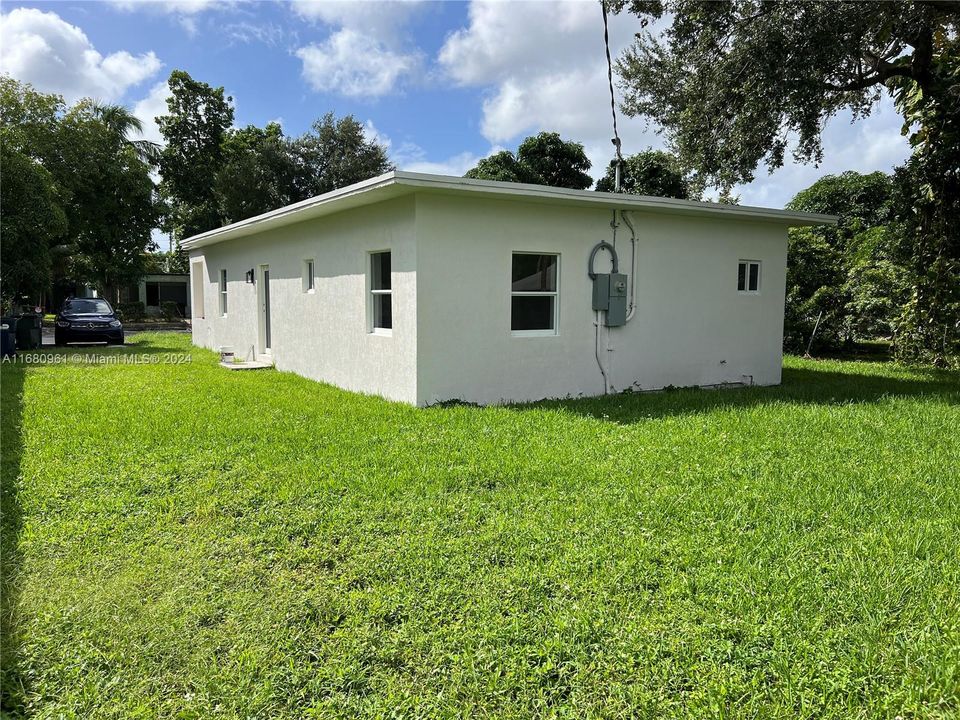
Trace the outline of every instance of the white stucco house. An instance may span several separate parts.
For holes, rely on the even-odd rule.
[[[216,350],[229,345],[240,359],[268,360],[278,368],[344,388],[418,405],[457,400],[484,404],[684,386],[736,383],[770,385],[780,381],[788,227],[835,223],[834,217],[769,209],[475,180],[397,171],[187,239],[182,245],[189,251],[193,343]]]

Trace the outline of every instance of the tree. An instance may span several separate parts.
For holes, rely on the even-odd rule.
[[[886,225],[892,220],[891,198],[893,189],[892,177],[882,172],[863,174],[852,171],[847,171],[837,175],[826,175],[804,190],[798,192],[786,207],[795,211],[835,215],[839,217],[837,227],[819,227],[816,231],[842,249],[859,233],[869,228]]]
[[[835,175],[827,175],[796,195],[786,206],[791,210],[838,215],[837,227],[796,228],[789,232],[785,321],[785,344],[792,350],[803,350],[819,318],[817,343],[820,347],[837,345],[855,338],[869,338],[892,334],[899,305],[905,299],[901,289],[905,276],[903,268],[892,259],[895,238],[890,228],[891,216],[892,178],[881,172],[862,174],[850,171]]]
[[[329,112],[312,124],[312,129],[292,142],[291,150],[296,167],[294,183],[294,200],[306,199],[377,176],[394,169],[383,146],[374,140],[367,138],[363,126],[351,115],[336,120],[333,112]]]
[[[625,157],[621,169],[621,192],[641,195],[687,199],[691,197],[691,192],[686,178],[675,157],[669,153],[652,149]],[[612,161],[608,167],[605,175],[597,183],[596,191],[615,192],[616,161]]]
[[[501,151],[478,161],[477,165],[466,173],[465,177],[474,179],[533,184],[546,184],[541,176],[528,166],[517,159],[511,151]]]
[[[296,160],[279,124],[271,123],[264,128],[252,126],[228,132],[223,142],[223,165],[216,174],[214,190],[219,213],[225,223],[231,223],[281,207],[299,199],[296,186],[297,174]]]
[[[102,107],[89,100],[82,100],[65,114],[61,122],[61,144],[55,172],[61,173],[61,183],[69,185],[71,192],[66,207],[70,253],[69,274],[76,280],[89,282],[111,301],[116,301],[118,287],[137,280],[143,275],[143,252],[152,247],[151,232],[160,219],[151,172],[151,165],[142,158],[139,148],[126,137],[127,123],[106,123],[101,119]]]
[[[67,223],[64,207],[64,191],[54,176],[44,165],[43,159],[55,153],[59,118],[65,108],[60,96],[39,94],[30,86],[0,75],[0,165],[3,175],[0,185],[0,282],[4,304],[10,304],[24,294],[37,296],[50,286],[52,274],[52,248],[66,233]]]
[[[641,29],[654,19],[669,19],[661,39],[642,31],[617,63],[626,114],[647,116],[662,126],[682,165],[695,171],[696,183],[724,188],[752,180],[757,166],[763,162],[771,170],[781,166],[788,149],[799,162],[822,160],[821,131],[826,120],[845,108],[857,119],[868,115],[885,92],[891,93],[912,132],[914,155],[909,164],[913,190],[903,209],[904,229],[912,239],[914,302],[904,321],[915,345],[929,348],[952,333],[956,343],[955,303],[960,251],[960,208],[957,152],[960,111],[960,3],[914,1],[893,3],[756,1],[651,0],[607,0],[616,12],[627,7],[641,19]]]
[[[157,118],[160,131],[167,143],[159,155],[160,191],[169,209],[164,228],[179,242],[187,237],[221,226],[222,220],[215,194],[216,175],[223,163],[223,143],[234,116],[231,97],[226,96],[223,87],[215,88],[194,79],[186,72],[175,69],[167,82],[171,93],[167,100],[168,114]]]
[[[0,140],[0,165],[3,169],[3,180],[0,184],[0,207],[4,208],[0,216],[0,277],[5,305],[10,304],[23,295],[38,296],[49,287],[51,280],[51,246],[65,232],[67,224],[54,179],[48,171],[34,159],[14,148],[11,143]]]
[[[501,151],[479,161],[477,165],[465,174],[467,178],[546,185],[576,189],[588,189],[592,183],[592,179],[586,172],[592,166],[581,144],[573,141],[564,141],[558,133],[542,132],[536,135],[525,138],[519,145],[516,155],[509,151]]]
[[[521,142],[517,151],[517,160],[532,170],[543,181],[539,184],[575,189],[588,189],[594,182],[587,172],[592,165],[586,155],[582,144],[572,141],[563,141],[558,133],[542,132],[534,136],[528,137]]]

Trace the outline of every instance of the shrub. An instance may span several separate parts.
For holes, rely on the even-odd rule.
[[[142,321],[145,317],[145,308],[144,303],[138,301],[119,303],[117,309],[122,320],[127,321]]]
[[[182,318],[178,305],[175,301],[165,301],[161,303],[161,313],[165,321],[173,321]]]

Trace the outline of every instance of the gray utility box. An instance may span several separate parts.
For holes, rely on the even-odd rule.
[[[601,310],[606,312],[605,325],[609,327],[623,326],[626,322],[627,300],[627,275],[619,273],[609,273],[605,274],[597,274],[594,280],[592,305],[594,310]]]

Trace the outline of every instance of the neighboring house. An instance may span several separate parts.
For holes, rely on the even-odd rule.
[[[124,289],[123,299],[127,302],[137,301],[142,302],[148,315],[160,315],[163,302],[176,302],[179,313],[184,317],[190,317],[190,297],[188,292],[189,274],[169,273],[156,273],[146,275],[136,284]]]
[[[769,385],[780,382],[787,234],[789,226],[834,224],[834,217],[758,208],[465,179],[397,171],[187,239],[182,245],[190,254],[194,344],[214,349],[230,346],[240,358],[269,359],[279,368],[341,387],[420,405],[452,400],[492,403],[682,386],[736,383]],[[610,252],[597,244],[614,240],[614,218],[620,275],[609,276]],[[591,253],[600,277],[596,283],[587,275]],[[628,222],[636,229],[634,256]],[[610,312],[594,310],[595,304],[610,304]]]

